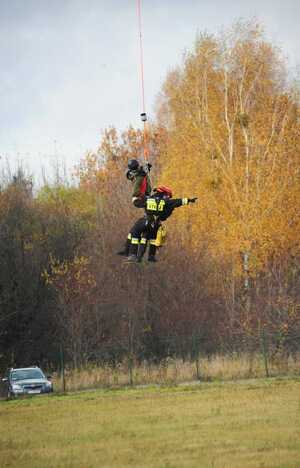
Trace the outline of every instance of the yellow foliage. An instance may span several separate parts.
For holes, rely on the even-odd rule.
[[[178,213],[179,222],[172,227],[178,227],[178,236],[184,236],[194,250],[199,248],[204,241],[209,243],[210,254],[216,258],[234,259],[236,273],[241,274],[242,253],[248,252],[250,274],[255,274],[265,268],[270,260],[288,253],[299,254],[298,236],[300,231],[299,214],[300,197],[299,182],[299,150],[300,134],[298,98],[294,91],[286,85],[284,64],[278,51],[265,41],[257,25],[239,25],[234,31],[220,37],[202,36],[197,39],[194,51],[187,55],[182,68],[171,72],[165,83],[157,118],[167,126],[169,134],[167,146],[162,155],[163,160],[161,177],[162,183],[171,184],[178,195],[199,196],[198,207]]]
[[[46,283],[53,286],[57,290],[64,301],[67,304],[71,302],[82,301],[83,297],[88,298],[92,294],[94,289],[96,286],[96,282],[90,267],[91,262],[90,258],[83,256],[75,256],[73,260],[60,262],[50,254],[49,271],[44,271],[43,276]]]

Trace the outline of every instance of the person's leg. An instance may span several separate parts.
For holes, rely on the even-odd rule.
[[[131,230],[131,238],[129,250],[129,255],[128,259],[135,261],[137,260],[137,255],[141,237],[143,232],[145,231],[145,225],[146,221],[145,218],[141,218],[136,222]]]
[[[142,234],[138,250],[137,258],[139,262],[141,262],[144,255],[146,251],[147,245],[148,240],[147,237],[146,233],[142,233]]]
[[[123,249],[117,252],[118,255],[125,256],[127,257],[129,254],[130,247],[131,241],[131,231],[128,235]]]
[[[156,241],[152,239],[151,238],[148,254],[148,261],[151,262],[155,262],[157,261],[156,256],[155,258],[157,248],[155,243]]]
[[[159,228],[161,224],[159,220],[157,220],[150,233],[149,234],[149,244],[148,257],[148,261],[152,262],[156,262],[157,261],[155,256],[156,254],[157,246],[156,248],[156,243],[157,233]]]

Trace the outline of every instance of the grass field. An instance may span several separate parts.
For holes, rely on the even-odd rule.
[[[155,387],[115,390],[100,390],[64,395],[54,395],[0,403],[0,466],[31,467],[139,467],[179,468],[190,467],[300,467],[300,379],[270,379],[221,383],[203,383],[196,385],[169,387]]]

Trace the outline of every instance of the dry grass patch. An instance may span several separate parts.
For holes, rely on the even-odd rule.
[[[235,354],[237,355],[215,355],[209,358],[205,357],[199,359],[198,363],[176,359],[166,359],[159,365],[144,363],[135,365],[132,372],[132,378],[135,385],[168,384],[176,384],[198,380],[205,381],[242,379],[253,378],[261,378],[265,377],[265,370],[263,358],[259,355]],[[122,362],[115,367],[105,366],[90,366],[83,369],[71,369],[66,371],[66,390],[69,391],[92,388],[115,387],[130,385],[130,371],[128,363]],[[300,359],[295,358],[281,359],[269,362],[269,371],[271,376],[300,376]],[[59,375],[54,375],[54,383],[57,390],[62,390],[61,380]]]

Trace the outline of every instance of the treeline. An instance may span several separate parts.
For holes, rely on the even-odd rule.
[[[124,174],[128,159],[142,155],[143,133],[131,127],[120,136],[113,128],[105,131],[97,152],[87,154],[77,169],[78,184],[73,186],[66,183],[48,184],[34,194],[30,179],[20,172],[0,189],[0,367],[37,363],[57,368],[63,351],[66,362],[75,367],[91,362],[116,364],[124,359],[160,361],[171,355],[193,359],[202,354],[246,351],[253,354],[260,349],[272,356],[293,355],[300,349],[299,264],[299,169],[300,131],[298,86],[289,83],[286,67],[278,51],[267,42],[256,25],[242,23],[221,36],[200,35],[197,39],[193,51],[186,55],[182,64],[167,77],[158,101],[157,117],[148,127],[154,181],[172,186],[176,196],[199,196],[198,206],[179,208],[168,222],[168,241],[158,254],[158,264],[127,265],[116,255],[133,221],[142,214],[130,202],[131,187]]]

